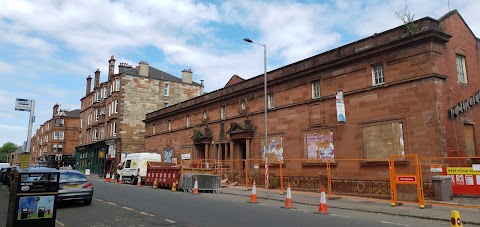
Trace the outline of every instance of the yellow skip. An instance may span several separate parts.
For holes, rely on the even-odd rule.
[[[452,209],[450,223],[450,227],[460,227],[462,226],[462,222],[461,220],[459,211],[453,210]]]

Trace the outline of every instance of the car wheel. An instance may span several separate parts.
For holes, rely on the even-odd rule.
[[[131,178],[131,183],[132,185],[136,185],[137,183],[137,178],[133,176]]]
[[[89,199],[84,199],[84,205],[90,205],[92,202],[92,198],[87,198]]]

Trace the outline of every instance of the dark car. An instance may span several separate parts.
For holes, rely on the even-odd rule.
[[[0,177],[1,181],[4,185],[9,185],[10,179],[9,180],[10,174],[12,171],[13,167],[4,167],[6,168],[2,168]]]
[[[91,204],[93,196],[93,184],[90,182],[88,180],[84,174],[78,171],[74,170],[59,170],[60,174],[59,187],[59,192],[58,196],[59,202],[66,201],[83,201],[85,205]]]

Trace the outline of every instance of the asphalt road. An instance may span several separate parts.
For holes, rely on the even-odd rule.
[[[80,203],[71,203],[63,204],[58,211],[57,216],[58,226],[204,226],[246,226],[250,227],[259,226],[366,226],[385,226],[389,227],[400,226],[448,226],[449,222],[444,222],[364,212],[335,209],[329,209],[329,215],[315,214],[319,207],[305,205],[296,205],[296,209],[282,209],[283,204],[277,201],[264,200],[259,204],[247,204],[248,198],[232,195],[205,193],[198,195],[193,195],[181,192],[173,192],[163,189],[153,189],[149,187],[138,187],[130,185],[122,185],[106,183],[99,181],[94,181],[94,202],[89,206],[84,206]]]

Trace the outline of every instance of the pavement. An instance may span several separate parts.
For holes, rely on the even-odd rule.
[[[6,226],[7,222],[8,205],[9,201],[9,197],[10,193],[7,186],[2,184],[0,186],[0,227],[5,226]],[[56,227],[63,227],[57,223],[56,222]]]
[[[468,206],[451,203],[435,203],[432,201],[427,202],[429,208],[420,209],[418,203],[403,202],[403,205],[394,207],[390,206],[391,201],[350,196],[343,196],[341,194],[339,199],[327,200],[327,208],[335,208],[339,209],[360,211],[391,215],[403,216],[426,219],[450,221],[451,210],[456,210],[460,212],[461,218],[464,224],[475,225],[480,225],[480,204],[475,206]],[[292,198],[293,204],[301,204],[315,206],[318,208],[320,200],[320,193],[292,191]],[[259,202],[264,199],[284,202],[286,197],[286,189],[284,195],[281,195],[279,190],[266,189],[257,187],[256,192],[257,198]],[[251,195],[251,191],[246,191],[244,186],[227,186],[221,188],[220,193],[247,197],[246,202]]]
[[[440,220],[449,221],[452,209],[459,211],[464,224],[475,225],[480,225],[480,205],[468,206],[451,203],[444,203],[429,201],[430,208],[420,209],[417,203],[404,202],[403,206],[391,207],[389,202],[391,201],[350,196],[340,196],[340,199],[331,200],[327,200],[327,207],[341,209],[376,213],[390,215],[402,216],[426,219],[435,220]],[[321,194],[310,192],[292,191],[292,198],[293,204],[300,204],[309,205],[318,209]],[[260,203],[264,200],[272,200],[284,203],[286,192],[282,196],[278,190],[266,189],[257,187],[257,198]],[[0,226],[5,226],[7,217],[9,193],[6,186],[0,184]],[[246,191],[244,186],[228,186],[222,187],[219,193],[245,197],[245,201],[248,201],[251,194],[250,190]]]

